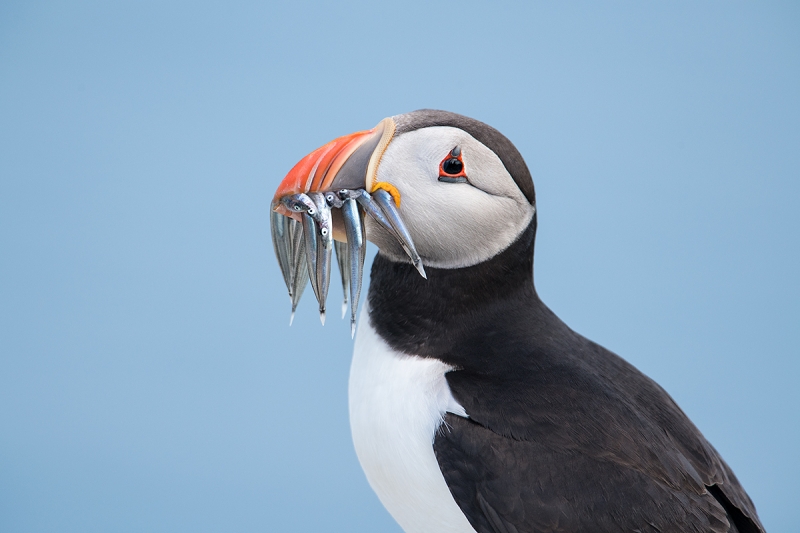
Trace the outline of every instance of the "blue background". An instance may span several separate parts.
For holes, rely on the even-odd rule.
[[[373,126],[383,117],[423,107],[443,108],[476,117],[500,129],[517,145],[534,173],[540,218],[535,275],[542,298],[574,329],[622,355],[664,386],[735,469],[770,532],[800,531],[800,369],[798,339],[800,332],[800,10],[796,2],[540,3],[449,2],[314,4],[310,3],[8,2],[0,3],[0,532],[188,531],[399,532],[365,482],[349,438],[346,392],[351,346],[347,324],[333,317],[321,328],[309,291],[290,330],[289,304],[269,240],[268,205],[279,179],[305,154],[336,136]],[[342,292],[336,287],[330,296],[334,310]]]

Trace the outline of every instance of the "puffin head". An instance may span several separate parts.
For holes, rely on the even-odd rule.
[[[441,269],[456,269],[483,263],[509,247],[533,222],[535,215],[535,194],[531,175],[520,153],[508,139],[495,129],[479,121],[450,112],[434,110],[419,110],[384,119],[374,128],[338,138],[310,153],[289,172],[276,191],[273,201],[273,235],[275,239],[276,215],[284,215],[313,228],[310,215],[325,210],[325,197],[330,211],[330,230],[323,229],[326,223],[318,220],[319,239],[328,230],[335,241],[352,242],[359,232],[357,223],[353,222],[348,234],[347,213],[347,191],[364,191],[358,202],[366,238],[377,245],[382,256],[396,262],[412,262],[424,276],[423,265]],[[310,260],[307,265],[316,296],[324,274],[314,276],[314,271],[325,268]],[[370,203],[380,204],[381,209],[369,208]],[[306,198],[318,198],[316,207]],[[281,251],[276,243],[276,252],[281,262]],[[284,257],[281,270],[290,261]],[[308,241],[306,247],[320,248]],[[318,250],[316,258],[325,259]],[[292,249],[282,254],[292,256]]]
[[[383,119],[375,128],[341,137],[310,153],[289,172],[276,192],[273,205],[278,212],[297,217],[280,204],[280,198],[298,192],[326,192],[344,188],[365,190],[370,193],[380,189],[390,192],[424,265],[439,268],[459,268],[483,262],[507,248],[531,222],[535,214],[535,193],[530,171],[516,147],[500,132],[484,123],[459,114],[437,110],[419,110]],[[371,217],[366,217],[367,238],[379,247],[380,253],[395,261],[410,261],[398,241]],[[335,240],[346,241],[340,217],[333,212],[333,235]]]

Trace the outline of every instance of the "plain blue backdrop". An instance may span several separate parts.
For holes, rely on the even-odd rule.
[[[574,329],[625,357],[665,387],[734,468],[770,532],[800,532],[800,349],[800,10],[795,2],[547,2],[266,3],[0,2],[0,532],[321,532],[400,532],[366,484],[350,443],[346,394],[351,344],[347,323],[333,316],[322,328],[309,291],[290,330],[289,303],[269,241],[268,208],[275,186],[298,159],[335,136],[371,127],[386,116],[424,107],[443,108],[476,117],[500,129],[518,146],[535,176],[540,222],[536,252],[536,284],[544,300]]]

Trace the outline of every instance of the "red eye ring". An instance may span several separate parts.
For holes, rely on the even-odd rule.
[[[467,182],[467,174],[466,176],[462,152],[459,146],[455,146],[451,151],[440,163],[439,168],[439,181],[450,183],[462,183]]]

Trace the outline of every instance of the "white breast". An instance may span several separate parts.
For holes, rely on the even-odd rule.
[[[446,484],[433,451],[433,440],[446,412],[468,416],[453,397],[443,374],[452,368],[439,360],[405,355],[392,350],[369,324],[366,305],[361,314],[350,374],[349,389],[349,404],[351,429],[357,455],[369,482],[383,504],[406,533],[475,533],[453,498]]]

